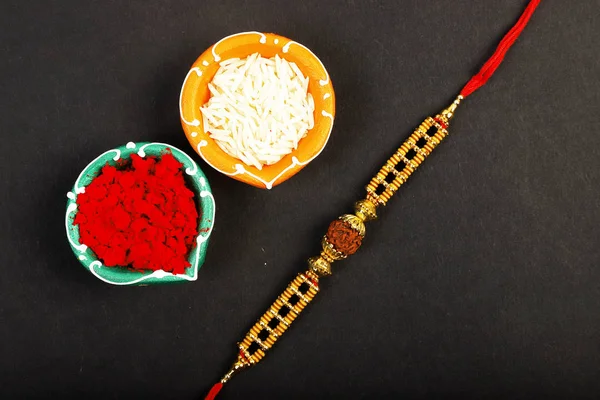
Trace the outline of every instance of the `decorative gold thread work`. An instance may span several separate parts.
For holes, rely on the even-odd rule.
[[[462,99],[459,95],[453,103],[434,118],[430,117],[426,118],[405,141],[371,180],[366,187],[367,195],[367,200],[376,205],[386,205],[389,200],[400,187],[441,142],[448,134],[447,128],[449,123]],[[362,209],[357,212],[362,213]]]
[[[298,275],[275,301],[268,310],[252,327],[238,346],[240,350],[238,361],[246,367],[254,364],[260,361],[279,338],[283,334],[302,311],[312,300],[319,290],[318,285],[318,276],[313,272],[307,271]]]

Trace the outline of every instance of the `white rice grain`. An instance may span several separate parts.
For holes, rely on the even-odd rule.
[[[309,81],[295,63],[289,62],[277,55],[269,59],[261,57],[257,52],[244,59],[235,58],[222,61],[218,70],[209,86],[211,96],[208,102],[201,108],[204,129],[223,151],[249,165],[261,169],[266,165],[272,165],[297,148],[300,141],[314,125],[314,100],[308,91]]]

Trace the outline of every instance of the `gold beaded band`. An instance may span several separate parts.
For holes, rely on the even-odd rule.
[[[239,357],[230,370],[221,380],[222,384],[227,382],[235,373],[260,361],[288,328],[319,291],[319,278],[332,275],[331,263],[344,259],[358,250],[362,243],[366,230],[364,223],[377,218],[376,208],[380,205],[385,205],[398,189],[447,135],[449,122],[463,97],[459,96],[449,107],[433,118],[427,117],[386,163],[366,187],[367,193],[366,198],[356,203],[354,209],[354,214],[346,214],[331,223],[322,241],[322,251],[319,255],[308,260],[309,269],[296,277],[250,330],[239,344]]]
[[[447,128],[455,110],[462,99],[460,95],[452,105],[434,118],[428,117],[420,125],[388,160],[366,187],[367,199],[376,205],[385,205],[401,185],[405,183],[410,176],[441,142],[448,134]]]
[[[242,341],[238,343],[239,351],[238,359],[229,372],[221,379],[221,383],[226,383],[235,372],[257,363],[264,357],[266,353],[284,333],[307,305],[311,302],[319,290],[318,282],[319,276],[310,270],[300,274],[295,278],[248,332]]]
[[[250,330],[242,342],[238,343],[241,352],[251,365],[260,361],[277,340],[283,334],[302,311],[310,302],[319,291],[318,284],[318,276],[309,271],[298,275]]]

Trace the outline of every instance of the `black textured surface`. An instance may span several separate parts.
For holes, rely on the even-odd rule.
[[[527,1],[232,1],[30,1],[4,0],[0,5],[0,162],[0,398],[164,398],[199,399],[227,369],[236,353],[235,344],[318,248],[319,239],[331,219],[349,210],[371,176],[423,118],[444,108],[491,52],[522,11]],[[570,2],[545,0],[524,33],[488,85],[465,102],[452,125],[450,135],[367,229],[367,240],[359,253],[335,267],[335,275],[323,281],[321,294],[259,366],[236,377],[222,392],[221,399],[258,398],[463,398],[600,397],[600,281],[598,236],[600,171],[598,113],[600,109],[598,0]],[[71,253],[64,235],[65,196],[80,170],[99,153],[130,141],[157,140],[192,151],[183,135],[178,116],[178,92],[189,66],[203,50],[225,35],[246,30],[273,31],[309,46],[327,66],[336,90],[338,111],[333,135],[324,153],[294,178],[271,191],[259,190],[222,176],[202,163],[219,205],[208,257],[197,282],[176,286],[132,288],[108,286],[85,272]]]

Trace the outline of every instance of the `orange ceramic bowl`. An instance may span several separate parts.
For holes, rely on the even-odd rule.
[[[321,61],[305,46],[284,37],[273,34],[254,32],[245,32],[223,38],[203,53],[192,66],[184,81],[180,96],[180,116],[183,128],[190,143],[197,153],[212,167],[224,174],[241,181],[260,188],[270,189],[290,178],[319,155],[326,145],[332,130],[335,112],[335,96],[329,76]],[[256,52],[267,58],[277,55],[289,61],[296,63],[305,76],[309,77],[309,91],[312,95],[315,103],[314,126],[299,143],[298,148],[273,165],[264,166],[262,170],[248,165],[224,152],[204,130],[200,108],[211,98],[208,86],[219,68],[219,62],[229,58],[244,58]]]

